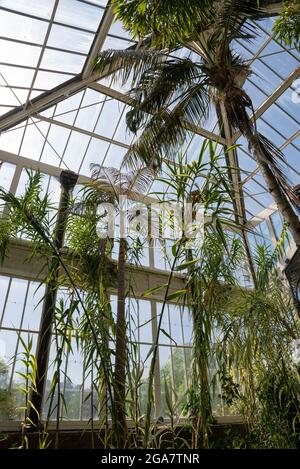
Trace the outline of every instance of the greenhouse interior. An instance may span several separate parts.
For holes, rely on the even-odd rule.
[[[0,208],[0,449],[170,449],[175,450],[222,449],[300,449],[300,1],[233,0],[0,0]]]

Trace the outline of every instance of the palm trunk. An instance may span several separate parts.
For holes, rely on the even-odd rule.
[[[282,191],[273,173],[266,162],[261,150],[260,144],[255,135],[249,131],[245,133],[245,135],[252,149],[253,154],[258,164],[260,170],[268,187],[268,189],[274,200],[290,231],[298,248],[300,248],[300,221],[286,196]]]
[[[115,416],[117,421],[115,424],[117,425],[118,444],[122,449],[125,445],[126,441],[127,429],[125,405],[126,389],[126,329],[125,306],[125,267],[126,245],[126,240],[121,237],[119,246],[118,269],[118,297],[117,314],[116,337],[116,347],[115,370]]]

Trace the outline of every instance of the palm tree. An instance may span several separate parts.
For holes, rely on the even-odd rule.
[[[134,8],[137,8],[138,0],[127,2],[115,0],[117,15],[136,36],[148,38],[144,43],[149,49],[121,50],[110,50],[100,53],[96,66],[100,70],[104,68],[112,73],[115,79],[119,79],[124,83],[132,78],[132,88],[129,94],[134,106],[127,114],[127,125],[132,132],[143,131],[126,155],[126,162],[132,165],[141,160],[149,166],[160,169],[164,157],[172,159],[192,127],[206,121],[213,103],[223,122],[223,129],[226,137],[231,139],[232,132],[238,131],[247,139],[250,151],[255,159],[264,178],[267,186],[291,232],[297,246],[300,247],[300,222],[296,212],[300,213],[300,203],[296,193],[290,186],[284,174],[282,164],[284,156],[268,139],[258,132],[254,114],[252,119],[249,112],[253,112],[252,100],[243,88],[243,84],[251,72],[250,65],[240,55],[233,51],[232,44],[235,39],[250,40],[255,31],[256,25],[245,20],[259,19],[265,17],[265,12],[261,5],[269,3],[255,0],[223,0],[218,2],[193,0],[182,2],[168,0],[163,2],[154,1],[133,13]],[[198,57],[194,60],[169,55],[179,47],[187,44]]]
[[[126,213],[121,203],[118,208],[120,213],[120,231],[118,261],[118,272],[117,276],[118,290],[117,315],[116,326],[115,365],[114,394],[114,400],[116,423],[119,427],[115,433],[119,436],[118,447],[123,448],[126,441],[127,428],[126,417],[126,408],[125,404],[126,398],[126,322],[125,312],[126,284],[125,279],[127,243],[125,235],[125,219]],[[149,168],[142,168],[126,173],[121,172],[114,168],[106,167],[96,164],[92,164],[92,176],[96,185],[100,190],[107,189],[115,194],[115,204],[118,204],[118,198],[122,196],[131,197],[134,193],[143,194],[148,190],[153,180],[153,171]]]

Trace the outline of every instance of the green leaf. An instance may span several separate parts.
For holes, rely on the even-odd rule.
[[[168,294],[167,301],[171,301],[180,297],[184,295],[190,291],[187,289],[181,289],[183,290],[179,290],[169,295]]]
[[[156,287],[153,288],[148,290],[141,295],[142,297],[146,297],[149,296],[157,291],[158,291],[163,288],[167,287],[167,284],[163,284],[163,285]]]
[[[179,266],[178,266],[174,269],[177,271],[181,271],[186,269],[192,266],[196,263],[200,261],[201,260],[203,259],[201,258],[198,258],[194,259],[188,262],[184,263]]]
[[[161,332],[168,338],[173,342],[174,342],[175,345],[177,345],[177,342],[169,335],[171,334],[169,334],[164,330],[166,329],[161,328],[160,331]]]
[[[173,257],[175,257],[177,253],[177,251],[178,245],[176,244],[174,244],[171,249],[171,250]]]

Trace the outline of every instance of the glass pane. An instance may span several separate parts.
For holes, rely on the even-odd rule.
[[[174,344],[174,342],[178,345],[184,344],[183,343],[182,335],[181,316],[181,307],[171,304],[169,305],[168,305],[170,321],[171,329],[171,336],[173,340],[172,344]]]
[[[91,173],[90,166],[93,163],[101,163],[103,160],[110,145],[106,142],[102,141],[98,139],[92,138],[88,146],[86,154],[84,160],[80,169],[80,173],[90,177]]]
[[[36,43],[42,45],[48,28],[48,22],[40,21],[20,15],[1,10],[0,13],[0,24],[1,36],[9,38],[23,41],[27,42]]]
[[[15,130],[13,129],[6,132],[1,133],[0,138],[0,148],[5,151],[12,152],[10,153],[18,154],[22,137],[24,132],[24,128],[21,127]]]
[[[21,90],[11,90],[4,82],[2,87],[1,85],[0,88],[0,102],[2,105],[17,106],[26,98],[27,94],[27,92],[24,93],[24,90],[20,93]],[[0,82],[2,85],[2,81],[0,78]]]
[[[39,329],[41,315],[43,304],[43,298],[45,291],[45,286],[40,286],[40,284],[36,282],[30,282],[27,298],[24,314],[22,325],[22,329],[27,329],[33,331],[38,331]]]
[[[190,313],[188,310],[188,308],[184,308],[184,309],[182,313],[182,322],[183,326],[184,344],[189,346],[192,342],[192,337],[193,329],[192,318]]]
[[[46,18],[50,19],[53,9],[54,5],[54,0],[39,0],[38,2],[35,0],[12,0],[1,0],[1,6],[4,7],[15,10],[16,11],[34,15],[39,17]]]
[[[10,375],[11,375],[12,365],[16,355],[16,346],[18,337],[16,331],[0,330],[0,361],[3,365],[5,372],[4,378],[0,379],[2,383],[1,388],[8,389],[9,385]]]
[[[3,321],[2,326],[11,328],[15,329],[19,329],[23,312],[25,297],[27,289],[28,282],[26,280],[14,278],[12,280],[10,289],[4,313],[4,317]]]
[[[0,167],[0,187],[8,191],[10,188],[12,180],[14,175],[15,169],[15,165],[9,163],[3,162],[2,163]]]
[[[67,419],[77,420],[80,418],[81,398],[81,393],[83,378],[83,358],[82,353],[78,350],[74,340],[73,347],[73,351],[69,353],[67,364],[67,372],[66,370],[67,377],[64,392],[64,398],[67,406],[66,415]]]
[[[275,213],[271,215],[271,219],[272,223],[275,233],[277,240],[279,240],[282,232],[283,226],[282,220],[280,215],[279,212],[275,212]]]
[[[152,336],[152,332],[151,309],[151,304],[149,301],[139,300],[139,307],[138,311],[139,317],[139,340],[140,342],[151,343],[151,345],[153,341]]]
[[[55,87],[71,78],[71,77],[72,76],[61,73],[59,73],[44,71],[39,70],[35,81],[35,87],[37,88],[50,89]]]
[[[1,49],[0,58],[0,62],[11,64],[27,66],[35,67],[41,52],[41,48],[36,46],[27,45],[4,40],[0,38],[0,51]]]
[[[73,0],[60,0],[55,17],[55,21],[60,22],[73,26],[86,29],[92,31],[96,31],[103,14],[103,9],[92,6],[85,3],[80,2]]]
[[[5,276],[0,276],[0,322],[2,317],[3,312],[3,308],[5,304],[5,300],[7,292],[7,290],[9,287],[9,282],[10,278]]]
[[[47,137],[47,141],[42,155],[41,161],[54,165],[59,165],[60,161],[59,157],[61,157],[67,143],[69,135],[70,135],[71,131],[53,124],[52,123],[49,133]]]
[[[24,138],[20,152],[22,156],[37,160],[39,159],[45,142],[45,138],[50,124],[43,122],[33,124],[31,123],[27,126]]]
[[[23,69],[21,73],[16,73],[16,67],[1,65],[0,70],[1,75],[0,77],[1,83],[8,85],[12,87],[17,86],[25,87],[29,88],[31,84],[33,78],[34,72],[33,70]]]
[[[169,318],[169,314],[168,307],[167,304],[164,309],[161,326],[161,329],[159,337],[159,344],[164,344],[169,345],[170,343],[170,338],[167,336],[170,336]],[[156,303],[157,318],[158,322],[162,309],[163,304],[161,303]]]
[[[49,69],[50,70],[68,72],[76,74],[80,72],[83,66],[85,61],[85,57],[70,53],[63,52],[47,49],[46,49],[44,53],[43,58],[41,64],[41,68]]]
[[[67,167],[73,171],[78,172],[78,170],[87,147],[90,137],[89,137],[78,132],[73,131],[70,138],[64,157],[64,162]]]
[[[127,149],[111,144],[108,151],[105,159],[103,163],[106,166],[110,167],[114,167],[118,169],[120,169],[124,157],[127,152]]]
[[[119,20],[115,20],[112,24],[109,30],[109,34],[121,37],[121,38],[130,39],[130,33],[124,29],[124,28],[122,24]]]
[[[112,138],[113,134],[115,130],[113,123],[117,123],[116,117],[121,115],[124,105],[116,100],[107,100],[104,105],[100,118],[95,130],[97,134],[107,137]]]
[[[103,45],[102,50],[115,49],[125,49],[131,47],[134,43],[130,41],[123,39],[110,36],[107,36],[105,40]]]
[[[73,29],[59,25],[53,24],[50,35],[48,40],[47,45],[50,46],[87,54],[94,38],[93,34]]]

